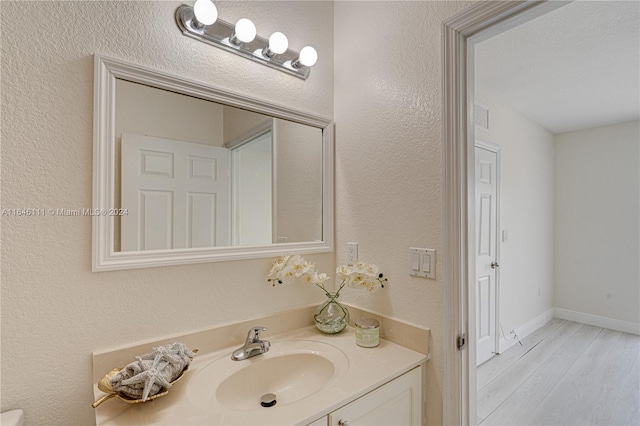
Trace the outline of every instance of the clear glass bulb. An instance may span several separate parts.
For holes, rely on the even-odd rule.
[[[306,46],[301,49],[299,57],[299,62],[303,65],[309,67],[313,66],[317,62],[318,56],[316,50],[310,46]]]
[[[288,48],[288,41],[287,36],[280,32],[274,32],[269,39],[269,50],[275,54],[281,54],[285,52]]]
[[[256,36],[256,28],[252,21],[246,18],[242,18],[236,23],[235,28],[235,35],[240,42],[248,43],[254,40]]]
[[[205,25],[211,25],[216,22],[218,16],[218,12],[216,7],[214,3],[210,0],[197,0],[194,5],[194,14],[198,22],[199,22]]]

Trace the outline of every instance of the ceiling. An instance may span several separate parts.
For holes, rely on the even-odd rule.
[[[475,47],[475,82],[477,87],[492,94],[513,108],[554,133],[558,133],[640,119],[640,1],[576,1],[479,43]]]

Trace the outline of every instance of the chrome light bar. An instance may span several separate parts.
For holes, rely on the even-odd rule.
[[[234,40],[235,26],[218,18],[212,25],[203,25],[195,18],[193,6],[181,5],[176,11],[175,15],[177,24],[184,35],[215,46],[239,55],[256,62],[297,77],[306,80],[310,73],[310,67],[300,64],[299,53],[290,49],[281,54],[276,54],[271,57],[264,53],[269,53],[269,41],[258,35],[250,42],[244,43]]]

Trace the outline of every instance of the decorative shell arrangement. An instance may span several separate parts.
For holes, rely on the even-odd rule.
[[[130,364],[124,368],[115,368],[106,374],[97,384],[98,389],[106,394],[91,405],[94,409],[107,400],[116,397],[127,403],[134,404],[148,401],[158,398],[167,394],[170,387],[185,374],[193,357],[199,350],[189,350],[182,342],[162,347],[154,348],[152,352],[141,356],[136,356],[136,362]],[[150,391],[155,385],[155,391]]]

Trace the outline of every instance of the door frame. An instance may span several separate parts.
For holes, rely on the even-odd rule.
[[[500,260],[501,233],[500,220],[501,166],[501,147],[496,144],[478,139],[475,139],[474,150],[474,167],[475,165],[475,148],[481,148],[496,154],[496,228],[494,231],[494,236],[496,240],[495,251],[495,262],[499,264]],[[500,349],[500,270],[498,266],[495,270],[495,327],[494,334],[495,338],[494,345],[494,354],[499,354]],[[474,201],[475,199],[475,171],[473,175],[474,187],[469,189],[474,191]],[[474,207],[474,222],[476,212]],[[477,275],[475,278],[477,283]],[[474,253],[477,251],[474,248]],[[475,243],[475,237],[473,242]]]
[[[443,425],[472,425],[476,423],[476,406],[475,293],[469,290],[471,283],[470,277],[475,277],[475,262],[474,251],[469,249],[475,244],[475,219],[469,212],[475,210],[473,178],[475,138],[472,120],[468,112],[473,106],[473,44],[491,37],[569,3],[570,1],[522,0],[514,1],[504,0],[478,3],[442,22],[442,94],[443,182],[444,261],[443,312],[444,369],[443,388]],[[458,351],[457,343],[459,335],[465,335],[466,347]]]

